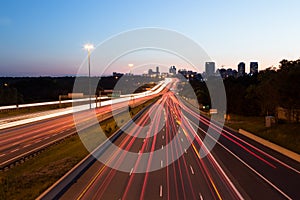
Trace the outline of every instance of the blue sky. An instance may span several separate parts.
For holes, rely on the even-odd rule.
[[[250,61],[258,61],[260,70],[272,65],[276,66],[281,59],[298,59],[300,55],[300,28],[299,24],[300,14],[299,10],[300,5],[299,1],[255,0],[203,1],[199,0],[191,1],[162,0],[145,1],[125,0],[121,1],[77,0],[1,0],[0,13],[0,76],[36,76],[53,75],[58,76],[63,75],[76,74],[78,68],[86,57],[86,52],[82,50],[82,45],[87,42],[97,44],[118,33],[132,29],[144,27],[156,27],[165,28],[177,31],[189,37],[200,45],[216,63],[218,68],[222,66],[235,68],[240,61],[245,61],[248,69]]]

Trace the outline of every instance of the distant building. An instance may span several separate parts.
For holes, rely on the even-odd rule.
[[[258,72],[258,62],[250,62],[250,75],[257,74]]]
[[[156,66],[156,74],[159,75],[160,74],[159,70],[159,66]]]
[[[244,62],[240,62],[238,65],[238,77],[244,76],[245,74],[245,63]]]
[[[176,73],[176,67],[175,66],[171,66],[169,70],[169,72],[171,75],[175,75]]]
[[[215,71],[215,62],[206,62],[205,65],[205,69],[206,75],[207,77],[212,76],[214,75]]]
[[[157,76],[156,77],[160,75],[159,68],[157,65],[156,70],[157,71],[154,71],[151,69],[148,70],[148,75],[153,77]]]

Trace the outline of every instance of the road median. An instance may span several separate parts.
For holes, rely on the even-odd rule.
[[[44,192],[37,198],[38,200],[59,199],[60,196],[86,171],[91,165],[97,161],[95,157],[99,156],[108,148],[110,144],[116,140],[123,132],[122,130],[124,130],[129,126],[148,109],[152,106],[154,102],[149,105],[145,107],[134,116],[132,120],[127,123],[121,128],[114,133],[108,138],[92,152],[88,155],[56,182]]]

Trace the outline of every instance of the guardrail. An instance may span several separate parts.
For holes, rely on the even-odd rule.
[[[31,156],[58,142],[62,141],[62,140],[71,136],[77,134],[76,128],[75,130],[68,134],[47,143],[43,145],[37,147],[21,154],[14,157],[1,163],[0,164],[0,170],[2,170],[9,167],[14,165],[16,163],[23,161],[27,158]],[[103,121],[104,121],[112,117],[112,114],[109,110],[108,112],[102,113],[102,117],[100,122]],[[123,107],[116,109],[116,113],[113,114],[120,114],[124,112],[124,107]],[[83,128],[81,129],[83,130],[87,128],[96,124],[97,123],[91,123],[93,124],[88,124]]]
[[[20,161],[22,162],[23,161],[30,156],[35,154],[36,153],[41,151],[51,145],[58,142],[63,139],[75,134],[76,134],[76,130],[75,132],[69,134],[43,145],[24,153],[17,156],[4,162],[0,163],[0,170],[2,170]],[[145,95],[147,96],[152,95],[150,96],[160,93],[167,83],[161,82],[159,85],[159,86],[153,88],[154,91],[150,92],[152,93]],[[139,93],[134,95],[134,99],[137,98],[141,98],[139,97],[144,96],[144,93]],[[108,117],[104,117],[101,121],[102,121],[111,117],[112,116],[106,116]],[[120,98],[125,98],[128,96],[124,95],[125,96]],[[116,110],[123,109],[124,108],[120,108]],[[89,124],[89,126],[93,125],[94,124]],[[121,112],[116,114],[119,114],[123,111],[119,111]],[[53,103],[52,101],[51,103]],[[39,102],[38,104],[40,104]]]
[[[52,105],[69,104],[80,102],[82,103],[85,102],[89,102],[89,98],[85,98],[81,99],[67,100],[60,101],[42,102],[38,103],[24,104],[15,105],[5,106],[0,106],[0,112],[3,112],[17,109],[21,109],[35,107],[39,107]],[[109,97],[101,97],[101,100],[108,100],[111,98]],[[95,98],[91,98],[92,101],[94,101],[97,99]]]
[[[85,102],[89,102],[89,98],[83,98],[81,99],[64,100],[60,101],[42,102],[38,103],[22,104],[17,105],[1,106],[0,107],[0,112],[16,109],[25,108],[42,106],[53,105],[57,105],[70,103]],[[160,89],[160,87],[165,85],[166,84],[164,81],[160,81],[160,83],[155,86],[150,90],[145,92],[133,94],[130,94],[120,95],[120,98],[127,97],[132,97],[137,98],[140,96],[145,96],[150,95],[155,91]],[[94,97],[90,99],[93,101],[94,101],[98,99],[103,100],[107,100],[111,98],[109,97],[103,96],[105,97],[96,98]]]
[[[156,102],[153,102],[153,103],[149,105],[142,109],[139,113],[135,115],[131,121],[127,123],[120,129],[107,139],[92,152],[81,161],[55,183],[38,197],[37,199],[40,200],[49,200],[58,199],[66,192],[69,187],[79,179],[81,175],[85,173],[90,166],[94,164],[97,160],[98,159],[94,157],[98,157],[103,154],[103,153],[110,146],[111,142],[114,142],[123,132],[124,131],[121,131],[126,129],[138,118],[148,109]]]

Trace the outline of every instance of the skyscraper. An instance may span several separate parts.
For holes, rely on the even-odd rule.
[[[245,74],[245,63],[244,62],[240,62],[238,65],[238,77],[244,76]]]
[[[206,62],[205,64],[205,68],[206,76],[208,77],[214,75],[215,71],[215,62]]]
[[[148,69],[148,74],[149,76],[153,75],[153,70],[152,69]]]
[[[169,72],[171,75],[175,75],[176,73],[176,67],[175,66],[171,66],[169,70]]]
[[[252,75],[258,73],[258,62],[250,62],[250,75]]]
[[[159,70],[159,66],[156,66],[156,74],[159,75],[160,74]]]

